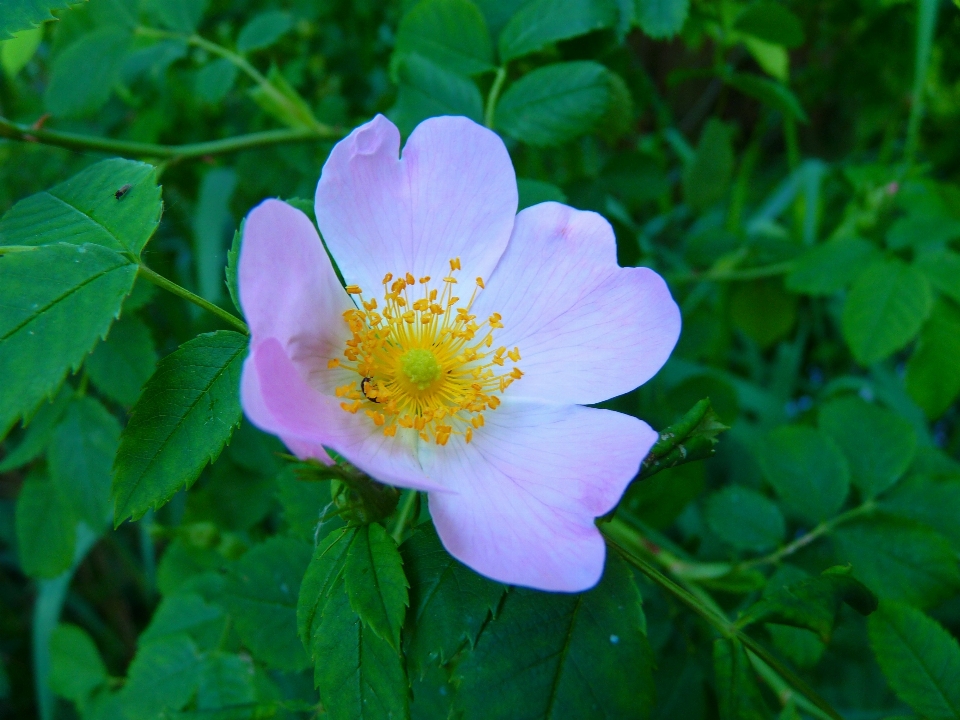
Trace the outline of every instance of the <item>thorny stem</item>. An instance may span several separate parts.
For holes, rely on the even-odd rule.
[[[144,265],[139,265],[138,274],[159,287],[193,303],[215,315],[219,318],[245,334],[249,334],[249,328],[244,322],[232,314],[158,274]]]
[[[286,143],[336,139],[344,135],[340,130],[324,126],[313,129],[282,129],[247,134],[218,140],[179,145],[167,145],[121,140],[75,133],[38,129],[0,117],[0,137],[23,142],[33,142],[75,150],[86,150],[132,157],[173,159],[183,159],[224,154],[253,148]]]
[[[685,588],[671,580],[650,564],[608,536],[606,541],[617,550],[626,561],[635,567],[654,582],[673,595],[706,621],[725,637],[738,639],[746,648],[783,678],[832,720],[842,720],[841,716],[814,690],[756,641],[736,627],[723,613],[709,606]],[[602,526],[601,531],[606,534],[607,528]]]
[[[497,69],[496,75],[488,95],[484,116],[484,123],[487,128],[493,129],[496,106],[507,75],[506,67],[502,66]]]

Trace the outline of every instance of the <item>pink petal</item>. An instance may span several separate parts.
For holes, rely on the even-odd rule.
[[[628,392],[649,380],[665,363],[677,341],[681,324],[680,312],[661,276],[646,268],[621,268],[617,265],[615,239],[609,223],[597,213],[580,211],[549,201],[524,210],[517,217],[510,244],[471,311],[482,319],[498,311],[506,328],[495,332],[494,344],[520,348],[521,360],[518,365],[526,375],[507,390],[508,395],[557,403],[591,404]]]
[[[431,515],[445,547],[454,556],[481,574],[502,582],[552,591],[578,592],[593,586],[601,577],[605,555],[604,542],[593,520],[614,507],[658,435],[641,420],[620,413],[576,406],[549,406],[535,403],[504,401],[498,410],[486,414],[486,423],[469,445],[455,437],[445,446],[422,450],[421,459],[430,477],[446,487],[455,487],[455,492],[429,495]]]
[[[474,277],[489,275],[508,242],[518,202],[515,172],[504,144],[496,134],[464,117],[441,117],[425,120],[411,134],[400,157],[400,133],[390,121],[379,115],[336,145],[324,166],[316,195],[316,212],[321,232],[347,283],[361,286],[366,297],[381,297],[384,275],[411,273],[416,277],[431,276],[436,283],[450,272],[449,259],[460,257],[462,270],[458,277],[466,280],[472,290]]]
[[[369,418],[361,413],[351,414],[341,410],[339,399],[319,392],[306,382],[296,364],[289,358],[280,342],[274,338],[269,338],[253,346],[243,369],[242,402],[250,420],[262,429],[280,436],[294,452],[307,449],[307,457],[315,448],[327,447],[339,453],[356,466],[376,479],[394,485],[422,490],[443,492],[446,488],[426,477],[415,452],[416,444],[408,434],[400,433],[395,437],[385,437]],[[254,395],[259,389],[259,398]]]

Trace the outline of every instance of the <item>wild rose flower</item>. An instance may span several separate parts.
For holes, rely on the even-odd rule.
[[[239,266],[240,299],[253,335],[242,378],[242,405],[253,424],[280,437],[296,456],[331,462],[324,448],[330,448],[379,481],[428,492],[431,515],[446,550],[474,570],[502,582],[555,591],[580,591],[595,585],[602,573],[606,548],[593,520],[613,508],[658,435],[646,423],[621,413],[585,407],[631,390],[651,378],[665,362],[679,337],[680,313],[661,277],[649,269],[618,267],[613,230],[601,216],[549,201],[517,213],[517,180],[507,150],[497,135],[465,118],[443,117],[424,121],[410,136],[400,157],[400,132],[386,117],[378,116],[336,145],[324,167],[316,194],[316,214],[322,235],[348,286],[342,287],[310,219],[277,199],[264,201],[247,217]]]

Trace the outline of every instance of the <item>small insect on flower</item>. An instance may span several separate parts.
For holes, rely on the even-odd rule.
[[[360,389],[362,394],[369,400],[373,402],[380,403],[376,396],[372,397],[368,394],[367,385],[372,382],[372,378],[368,377],[363,377],[360,384]]]
[[[115,192],[115,198],[119,201],[134,187],[130,184],[125,184]]]

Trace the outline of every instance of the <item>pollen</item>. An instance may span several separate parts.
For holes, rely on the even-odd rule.
[[[455,258],[449,261],[450,274],[436,282],[428,276],[415,278],[411,272],[387,273],[382,282],[383,301],[365,297],[362,289],[354,284],[346,288],[357,306],[342,315],[350,333],[340,358],[330,358],[326,366],[338,372],[337,396],[346,400],[340,404],[343,411],[366,418],[387,437],[407,433],[444,447],[453,435],[460,435],[468,444],[485,424],[483,413],[495,410],[501,403],[500,396],[523,374],[515,364],[520,360],[519,348],[495,347],[494,332],[504,327],[502,316],[497,312],[482,320],[470,312],[478,293],[486,287],[479,277],[470,299],[463,304],[453,293],[461,259]]]

